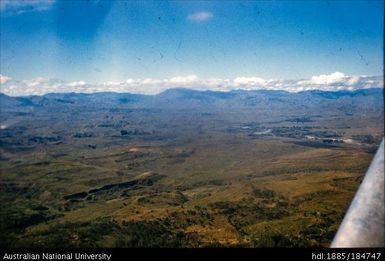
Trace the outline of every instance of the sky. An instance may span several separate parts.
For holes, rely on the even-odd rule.
[[[183,87],[226,91],[234,89],[281,89],[291,91],[300,91],[312,89],[335,90],[383,87],[383,38],[384,0],[318,1],[186,1],[65,0],[0,0],[0,63],[0,76],[1,92],[11,95],[43,94],[49,92],[85,92],[110,91],[154,94],[173,87]]]

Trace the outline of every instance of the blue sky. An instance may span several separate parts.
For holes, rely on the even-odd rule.
[[[146,78],[148,83],[169,86],[171,80],[182,85],[190,81],[215,85],[215,79],[222,85],[234,85],[237,81],[252,82],[256,87],[261,81],[294,80],[307,80],[324,75],[333,80],[324,80],[328,84],[336,78],[353,81],[350,77],[361,76],[381,76],[383,72],[383,39],[384,1],[215,1],[163,1],[51,0],[1,0],[1,59],[2,91],[12,83],[35,79],[35,85],[31,87],[63,82],[87,86],[92,83],[102,85],[136,82],[139,86]]]

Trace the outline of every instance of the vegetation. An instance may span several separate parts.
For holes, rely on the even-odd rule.
[[[233,92],[226,94],[195,92],[187,90],[172,90],[157,96],[131,96],[127,94],[53,94],[42,97],[15,98],[0,96],[2,123],[5,127],[0,130],[0,167],[0,246],[5,247],[275,247],[328,247],[383,135],[383,102],[375,90],[367,90],[366,96],[359,93],[325,98],[317,93],[305,92],[296,94],[268,92]],[[341,108],[341,102],[349,105]]]

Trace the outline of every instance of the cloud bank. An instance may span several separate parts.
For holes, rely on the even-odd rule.
[[[187,16],[187,19],[194,22],[203,22],[211,20],[214,17],[212,13],[210,12],[205,11],[201,11],[201,12],[194,13]]]
[[[245,90],[282,90],[292,92],[297,92],[311,90],[338,91],[341,90],[352,90],[374,88],[383,88],[383,76],[352,76],[346,75],[340,72],[336,72],[328,75],[319,75],[311,77],[311,79],[293,80],[285,80],[265,79],[258,77],[238,77],[231,79],[214,78],[202,79],[195,75],[178,76],[167,79],[154,79],[150,78],[142,79],[134,79],[130,78],[125,81],[115,82],[90,83],[83,81],[66,81],[55,79],[38,78],[27,80],[16,80],[0,74],[1,92],[11,96],[42,95],[48,93],[57,93],[72,92],[83,93],[106,92],[134,93],[143,94],[157,94],[167,89],[180,87],[198,90],[229,91],[238,89]]]

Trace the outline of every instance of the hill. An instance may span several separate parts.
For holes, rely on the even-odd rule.
[[[332,92],[310,91],[295,93],[262,90],[258,91],[237,90],[229,92],[200,91],[185,89],[171,89],[153,96],[122,93],[58,93],[41,96],[11,97],[0,93],[0,162],[1,166],[0,187],[0,246],[57,247],[204,247],[216,246],[263,247],[328,246],[384,133],[384,104],[383,89]]]

